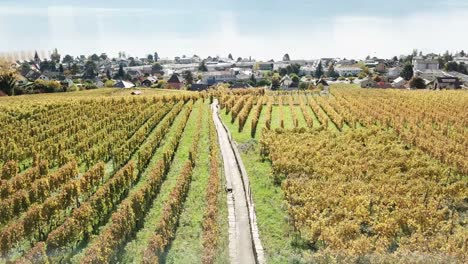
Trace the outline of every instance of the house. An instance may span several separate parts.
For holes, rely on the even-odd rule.
[[[366,80],[361,81],[360,86],[361,84],[361,88],[371,88],[376,87],[376,82],[370,79],[366,79]]]
[[[158,79],[152,76],[150,76],[146,78],[140,83],[144,86],[149,87],[150,87],[154,84],[158,82]]]
[[[213,85],[217,83],[224,82],[233,82],[237,80],[235,73],[231,71],[216,71],[214,72],[209,72],[203,73],[202,78],[202,82],[209,85]]]
[[[288,89],[293,83],[293,82],[289,75],[285,75],[285,77],[284,75],[280,81],[280,85],[282,88],[283,89]]]
[[[437,77],[434,82],[434,89],[460,89],[462,84],[459,79],[460,78],[454,77]]]
[[[414,76],[417,77],[431,81],[436,79],[438,77],[442,77],[446,76],[446,72],[443,71],[438,69],[426,69],[424,70],[418,70],[414,72]]]
[[[127,72],[126,72],[131,78],[132,79],[138,78],[142,76],[143,75],[140,71],[135,69],[130,69],[132,70],[127,70]]]
[[[117,81],[115,85],[114,86],[114,87],[119,88],[132,88],[136,86],[133,83],[121,80],[119,81]]]
[[[386,67],[387,67],[385,63],[383,62],[379,62],[375,67],[374,71],[381,73],[387,72],[386,71]]]
[[[189,89],[187,90],[192,91],[202,91],[207,90],[209,89],[209,85],[200,83],[198,83],[190,85]]]
[[[387,76],[391,78],[395,78],[399,77],[402,70],[402,68],[398,66],[391,68],[388,69],[388,71]]]
[[[362,70],[358,65],[340,65],[336,67],[335,66],[335,71],[342,77],[355,76],[359,74]]]
[[[260,62],[259,64],[258,62],[258,70],[265,71],[272,71],[273,69],[273,65],[274,67],[273,63],[264,62]]]
[[[406,80],[404,78],[400,77],[399,77],[394,80],[393,79],[392,86],[394,88],[404,88],[406,83]]]
[[[28,80],[33,81],[37,80],[41,75],[41,73],[39,71],[31,70],[25,75],[27,76],[25,76]]]
[[[431,58],[415,57],[412,62],[413,66],[413,72],[416,73],[417,71],[432,70],[438,70],[439,68],[439,63],[437,59],[435,58]]]
[[[170,87],[174,89],[181,89],[184,84],[183,78],[179,75],[179,74],[175,73],[169,78],[168,82],[167,82]]]

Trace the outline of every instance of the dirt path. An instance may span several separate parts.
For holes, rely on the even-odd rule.
[[[213,118],[215,123],[218,134],[218,138],[223,159],[226,181],[227,197],[229,220],[229,247],[231,263],[247,264],[254,263],[264,263],[263,251],[258,234],[253,203],[250,194],[250,189],[247,176],[236,147],[232,141],[229,133],[222,123],[218,113],[218,103],[216,99],[212,105]]]

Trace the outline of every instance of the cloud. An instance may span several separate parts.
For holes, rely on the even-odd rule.
[[[355,15],[337,16],[330,15],[327,19],[319,19],[301,20],[279,30],[273,17],[268,28],[251,23],[251,30],[245,31],[241,25],[242,17],[234,11],[222,11],[207,16],[203,13],[186,11],[132,8],[128,9],[102,8],[89,8],[69,6],[54,6],[46,8],[12,8],[0,7],[0,34],[10,41],[0,42],[0,51],[9,51],[17,49],[33,50],[38,49],[51,50],[56,47],[62,54],[69,53],[75,55],[105,52],[113,56],[122,50],[134,56],[142,56],[157,51],[163,57],[196,54],[202,56],[215,55],[226,56],[231,53],[236,57],[252,57],[265,60],[281,58],[284,53],[289,53],[293,59],[298,58],[310,59],[324,57],[363,58],[368,55],[387,57],[411,52],[413,48],[428,52],[442,53],[446,50],[454,51],[463,49],[468,41],[468,36],[464,33],[468,24],[468,7],[449,7],[434,11],[430,10],[409,15],[381,16],[375,15],[359,16]],[[32,41],[26,41],[12,31],[29,32],[28,37]],[[46,19],[46,26],[36,26],[41,19]],[[34,15],[42,16],[42,18],[30,17]],[[259,15],[258,19],[268,19]],[[454,0],[451,5],[458,4]],[[15,17],[8,16],[16,13]]]

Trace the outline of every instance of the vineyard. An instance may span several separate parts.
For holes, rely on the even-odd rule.
[[[266,93],[243,91],[219,94],[224,120],[240,147],[249,175],[258,175],[251,179],[260,231],[270,263],[294,262],[353,262],[357,261],[412,262],[424,261],[441,262],[466,262],[467,258],[468,158],[468,94],[463,91],[443,91],[435,93],[422,91],[372,90],[334,86],[329,97],[310,92]]]
[[[136,97],[91,94],[72,98],[32,96],[0,100],[0,138],[0,165],[1,169],[0,194],[0,263],[171,263],[190,262],[227,263],[227,215],[222,192],[223,181],[221,177],[218,144],[206,93],[161,93]]]
[[[466,263],[468,259],[468,191],[468,93],[464,91],[413,91],[361,89],[344,85],[331,87],[329,96],[312,91],[271,92],[260,89],[217,90],[199,93],[146,90],[144,95],[134,96],[112,89],[99,89],[70,96],[52,95],[23,96],[0,99],[0,263],[228,263],[231,256],[231,205],[223,189],[226,185],[226,148],[218,140],[226,134],[216,132],[221,123],[213,121],[210,103],[218,98],[220,118],[236,142],[244,165],[255,207],[256,222],[267,263]]]

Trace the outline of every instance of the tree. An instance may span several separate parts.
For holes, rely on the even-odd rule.
[[[64,69],[62,64],[60,64],[59,67],[59,72],[63,74],[64,73]]]
[[[286,53],[285,55],[284,53],[283,60],[284,61],[290,61],[290,57],[288,53]]]
[[[92,79],[96,77],[98,73],[97,71],[97,67],[96,63],[92,60],[88,60],[85,65],[85,71],[83,77],[83,78],[88,79]]]
[[[286,68],[279,68],[279,75],[282,77],[286,75],[288,73]]]
[[[159,72],[163,70],[163,68],[160,64],[156,62],[156,64],[155,62],[152,66],[152,72],[154,73]]]
[[[51,61],[54,62],[60,62],[61,55],[59,54],[57,49],[56,50],[56,47],[51,55]]]
[[[159,59],[158,53],[156,51],[154,54],[154,60],[156,63]]]
[[[130,57],[129,60],[130,60],[129,65],[131,67],[136,66],[136,62],[134,58],[132,57]]]
[[[376,76],[376,78],[375,76],[373,80],[378,83],[382,81],[381,77],[380,76]]]
[[[147,58],[149,62],[153,62],[154,60],[153,54],[152,56],[150,53],[147,57]]]
[[[415,77],[411,79],[409,83],[410,87],[413,88],[422,89],[426,88],[426,85],[423,79],[419,77]]]
[[[237,62],[239,62],[243,60],[241,59],[243,58],[239,57],[237,58]]]
[[[278,90],[280,86],[280,79],[281,79],[278,73],[274,74],[271,81],[272,89],[273,90]]]
[[[298,83],[300,79],[299,78],[297,74],[293,73],[290,75],[292,81],[295,83]]]
[[[108,80],[111,80],[112,78],[110,71],[110,69],[107,69],[106,71],[106,75]]]
[[[24,77],[31,69],[31,67],[28,62],[23,62],[20,67],[19,72],[20,70],[20,75],[21,73]]]
[[[90,56],[90,60],[96,62],[100,60],[99,56],[96,54],[94,54]]]
[[[0,74],[0,91],[2,91],[7,94],[11,96],[14,95],[14,90],[17,81],[14,73],[12,72],[5,72]]]
[[[339,74],[334,70],[334,66],[335,65],[331,64],[330,65],[328,68],[327,73],[326,75],[331,78],[335,78],[339,77]]]
[[[448,50],[444,53],[443,58],[445,61],[445,62],[449,62],[453,60],[453,56],[450,54]]]
[[[458,63],[453,61],[451,62],[446,63],[445,68],[446,71],[458,71],[459,67]]]
[[[118,75],[117,73],[118,78],[123,79],[125,75],[124,69],[123,68],[123,64],[120,64],[119,66]]]
[[[74,60],[73,57],[67,54],[68,55],[65,55],[62,61],[62,63],[65,63],[69,65],[70,67],[71,62],[72,64]]]
[[[99,56],[101,60],[107,60],[108,58],[107,54],[105,53],[101,53],[101,55]]]
[[[392,60],[395,62],[399,61],[397,56],[394,56]]]
[[[257,81],[254,74],[253,73],[250,77],[249,83],[250,85],[255,87],[256,85],[257,87]]]
[[[467,54],[463,51],[465,50],[461,50],[460,55],[461,57],[465,57],[466,55]]]
[[[70,71],[70,73],[73,75],[75,75],[79,73],[79,68],[77,64],[75,63],[71,66]]]
[[[43,72],[47,70],[50,71],[51,69],[51,64],[53,64],[51,61],[50,64],[48,60],[43,60],[42,62],[41,60],[39,67],[41,72]]]
[[[234,60],[232,55],[233,54],[229,53],[228,57],[230,60]]]
[[[306,90],[308,88],[308,84],[305,82],[301,82],[299,85],[299,89],[302,90]]]
[[[413,66],[410,64],[406,64],[402,70],[400,74],[400,76],[404,78],[404,79],[408,81],[412,78],[414,74],[413,70]]]
[[[205,63],[205,59],[204,61],[203,59],[199,65],[198,70],[202,72],[207,72],[208,70]]]
[[[192,72],[187,70],[182,73],[182,77],[183,77],[186,83],[190,85],[193,84],[194,78]]]
[[[323,71],[322,62],[320,61],[315,71],[315,76],[316,78],[320,78],[322,77],[324,73]]]

